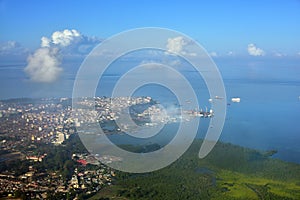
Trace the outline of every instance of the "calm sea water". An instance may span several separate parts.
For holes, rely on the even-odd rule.
[[[222,141],[260,150],[277,150],[278,152],[274,157],[288,161],[300,163],[300,88],[300,68],[296,65],[286,65],[282,63],[275,65],[269,63],[265,68],[260,65],[262,64],[252,63],[252,65],[243,67],[239,66],[233,66],[221,68],[220,70],[223,76],[227,94],[228,103],[226,121],[220,139]],[[203,80],[199,80],[199,77],[195,76],[194,72],[187,72],[187,77],[194,87],[200,100],[199,104],[203,108],[211,106],[207,101],[209,96]],[[149,87],[144,90],[144,94],[148,94],[158,99],[162,102],[174,102],[174,95],[163,88],[158,87],[154,88]],[[208,125],[209,119],[204,119],[200,121],[200,125],[197,137],[204,138]],[[231,102],[231,97],[241,97],[241,103],[235,103]],[[173,136],[168,132],[173,132],[172,127],[168,127],[165,135]]]
[[[296,63],[290,64],[269,62],[263,63],[249,63],[242,65],[236,64],[229,64],[225,65],[220,62],[220,70],[223,77],[226,89],[228,102],[227,113],[225,124],[220,140],[231,143],[261,150],[279,150],[275,157],[288,161],[300,163],[300,66]],[[50,85],[33,83],[27,80],[23,70],[23,64],[18,65],[2,67],[0,75],[1,83],[0,91],[2,99],[6,98],[19,97],[71,96],[73,83],[76,71],[70,66],[66,68],[65,74],[60,80],[55,83]],[[211,106],[208,101],[209,96],[203,80],[201,80],[192,72],[187,71],[186,75],[194,87],[200,100],[200,106],[203,108]],[[136,92],[136,96],[144,94],[160,100],[160,102],[177,103],[172,93],[163,88],[146,87],[140,91]],[[98,93],[99,97],[108,94],[104,91],[108,91],[113,87],[110,85],[118,79],[118,75],[113,75],[103,77],[101,86],[105,89]],[[201,121],[197,137],[204,138],[207,129],[208,119],[202,120]],[[177,127],[175,124],[165,129],[168,134],[172,133]],[[231,97],[237,97],[241,98],[241,103],[234,103],[230,102]]]
[[[300,163],[300,126],[299,122],[300,118],[300,101],[297,96],[300,86],[293,83],[286,83],[282,84],[269,82],[263,83],[250,82],[232,81],[227,81],[226,84],[228,99],[227,116],[222,134],[220,140],[222,141],[240,145],[261,150],[279,150],[275,157],[288,161],[296,162]],[[204,138],[208,124],[209,119],[201,119],[197,137]],[[229,98],[234,96],[237,96],[241,98],[241,103],[231,103]],[[159,92],[160,98],[164,97],[168,99],[166,92]],[[172,131],[172,127],[169,126],[165,134],[171,134],[168,132],[174,132],[176,127]]]
[[[223,132],[221,138],[221,140],[253,148],[265,150],[275,149],[279,151],[276,157],[289,161],[300,162],[300,126],[299,122],[300,116],[300,102],[298,98],[299,90],[299,84],[298,86],[293,83],[259,83],[251,82],[237,83],[233,81],[228,83],[229,86],[236,85],[231,87],[236,94],[241,97],[241,102],[237,104],[232,103],[228,108],[227,117]]]
[[[264,66],[260,65],[249,67],[244,73],[242,68],[238,67],[233,67],[233,72],[224,70],[224,74],[229,73],[228,79],[224,79],[228,96],[237,96],[241,97],[241,102],[236,104],[232,103],[228,106],[227,117],[223,132],[220,140],[248,147],[264,150],[276,149],[279,152],[274,156],[287,161],[291,161],[300,163],[300,126],[299,122],[300,118],[300,69],[297,64],[292,66],[285,63],[279,63],[276,65],[271,63]]]

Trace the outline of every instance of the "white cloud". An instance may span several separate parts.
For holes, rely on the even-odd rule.
[[[180,60],[177,58],[173,58],[171,59],[161,59],[153,60],[149,59],[143,60],[140,62],[140,65],[144,65],[144,66],[149,68],[149,66],[153,68],[160,67],[164,66],[162,65],[177,67],[175,66],[180,66],[182,64]]]
[[[52,41],[48,38],[43,36],[41,39],[41,47],[50,47],[50,42]]]
[[[265,52],[261,49],[257,47],[255,46],[257,45],[250,43],[252,44],[248,44],[248,48],[247,48],[249,55],[254,56],[264,56],[265,54]]]
[[[14,41],[6,41],[8,42],[0,43],[0,55],[19,55],[26,54],[30,51],[29,50],[20,45],[18,42]]]
[[[62,47],[69,46],[72,42],[72,41],[76,39],[81,37],[81,34],[76,30],[70,30],[66,29],[63,31],[57,31],[52,34],[52,43],[54,44],[64,46]]]
[[[31,80],[37,82],[44,82],[49,83],[54,81],[58,79],[59,75],[63,72],[63,68],[60,65],[62,56],[66,57],[67,56],[85,56],[91,49],[93,47],[101,41],[96,38],[89,37],[82,35],[76,30],[70,30],[66,29],[62,31],[55,31],[50,38],[43,36],[41,39],[41,47],[36,50],[32,55],[28,56],[27,60],[28,62],[26,67],[24,70],[28,75]]]
[[[143,61],[139,64],[141,65],[145,68],[150,68],[152,69],[161,68],[163,67],[162,63],[161,63],[154,61],[149,60],[147,61]]]
[[[34,53],[34,54],[29,56],[28,59],[28,63],[25,69],[24,69],[27,74],[29,75],[31,80],[37,82],[43,82],[47,83],[55,81],[63,70],[60,66],[60,62],[58,58],[58,49],[54,48],[38,48]]]
[[[211,52],[210,55],[212,57],[218,57],[218,54],[215,52]]]
[[[48,38],[44,36],[41,39],[41,47],[49,47],[52,45],[57,45],[61,47],[66,47],[72,44],[72,43],[80,40],[82,36],[77,30],[70,30],[66,29],[62,31],[56,31],[52,34],[51,38]]]
[[[274,55],[276,57],[283,57],[287,55],[279,52],[275,52]]]
[[[196,56],[196,53],[191,52],[187,52],[186,46],[190,44],[191,42],[192,41],[188,41],[184,38],[180,36],[179,37],[169,38],[168,38],[166,47],[168,52],[169,53],[180,54],[185,55]]]
[[[166,47],[167,47],[168,52],[173,53],[174,53],[178,54],[183,52],[183,46],[185,46],[187,44],[183,37],[176,37],[174,38],[168,38]]]
[[[13,49],[19,46],[19,44],[15,41],[8,41],[5,43],[1,44],[0,51],[6,51],[12,49]]]
[[[41,39],[41,47],[48,47],[53,48],[51,47],[59,48],[64,56],[81,56],[85,55],[91,51],[93,47],[101,42],[101,40],[95,37],[90,37],[83,35],[78,31],[73,29],[73,30],[66,29],[62,31],[56,31],[52,34],[50,38],[43,36]]]

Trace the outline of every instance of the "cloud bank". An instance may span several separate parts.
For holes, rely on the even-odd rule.
[[[257,45],[250,43],[252,44],[248,44],[248,48],[247,48],[249,55],[254,56],[264,56],[265,54],[265,52],[261,49],[257,47],[255,46]]]
[[[6,42],[0,43],[0,55],[5,55],[9,56],[14,55],[21,55],[26,54],[30,51],[29,50],[20,45],[18,42],[14,41],[8,41]]]
[[[100,40],[82,35],[81,33],[74,29],[70,30],[66,29],[62,31],[57,31],[53,32],[50,38],[43,36],[41,39],[41,45],[33,54],[28,56],[27,61],[27,65],[24,70],[31,80],[35,82],[39,82],[50,83],[56,81],[59,77],[63,71],[63,69],[61,65],[62,57],[73,56],[85,56],[94,46],[100,42]]]

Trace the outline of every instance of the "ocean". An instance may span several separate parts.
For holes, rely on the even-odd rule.
[[[300,118],[300,67],[297,63],[284,62],[280,60],[275,62],[271,60],[269,61],[260,61],[252,62],[242,65],[238,63],[220,64],[219,68],[224,81],[228,104],[225,124],[220,139],[220,141],[239,145],[263,151],[274,150],[279,151],[273,157],[281,159],[286,161],[300,163],[300,126],[299,122]],[[210,98],[204,82],[194,71],[185,71],[184,73],[193,86],[199,99],[199,106],[203,108],[211,106],[207,100]],[[137,96],[142,95],[149,95],[163,103],[178,103],[171,92],[162,87],[152,86],[146,86],[144,90],[136,93]],[[208,127],[209,119],[201,119],[197,135],[198,138],[204,138]],[[164,133],[168,138],[161,137],[168,142],[173,136],[168,132],[176,132],[169,126]],[[241,97],[241,103],[235,103],[231,102],[231,97]],[[106,79],[114,82],[111,77]],[[175,125],[173,129],[178,128]]]
[[[242,65],[239,62],[226,64],[218,63],[220,71],[224,81],[228,104],[225,124],[219,141],[221,141],[239,145],[264,151],[269,150],[277,150],[278,152],[274,157],[287,161],[300,163],[300,126],[299,122],[300,118],[300,67],[297,62],[285,62],[281,60],[273,61],[258,61],[252,62]],[[193,85],[199,99],[199,106],[203,108],[211,106],[207,101],[209,95],[202,79],[189,70],[186,74],[187,78]],[[172,99],[172,95],[163,88],[158,88],[146,91],[163,102]],[[208,119],[201,119],[200,126],[197,135],[198,138],[204,138],[208,125]],[[231,97],[241,97],[241,103],[235,103],[231,102]]]
[[[300,86],[300,70],[299,61],[273,60],[260,60],[254,61],[242,61],[228,62],[218,59],[217,63],[224,81],[228,101],[227,112],[225,123],[221,136],[220,141],[239,145],[260,150],[276,150],[279,152],[273,156],[286,161],[300,163]],[[65,74],[55,83],[49,85],[45,84],[37,84],[29,81],[23,71],[25,65],[21,63],[16,65],[6,64],[1,67],[0,80],[1,88],[0,86],[1,99],[25,97],[71,97],[74,79],[78,68],[80,64],[70,64],[65,66]],[[136,96],[141,95],[151,96],[164,104],[177,104],[176,99],[172,93],[164,88],[155,86],[148,86],[135,93]],[[197,94],[200,99],[199,103],[201,108],[210,107],[208,100],[209,96],[203,80],[196,75],[195,72],[186,70],[185,73],[187,78],[192,84]],[[118,79],[119,74],[111,74],[104,76],[101,83],[102,91],[96,93],[96,95],[103,96],[108,95],[113,83]],[[208,126],[209,119],[201,119],[197,135],[198,138],[204,138]],[[241,103],[235,103],[231,102],[231,97],[241,97]],[[177,127],[175,124],[166,128],[166,132],[173,132]]]

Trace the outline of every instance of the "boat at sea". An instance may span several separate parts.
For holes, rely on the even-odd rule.
[[[235,97],[230,100],[235,103],[239,103],[241,99],[239,97]]]
[[[224,99],[224,97],[216,96],[215,95],[215,99],[220,99],[218,100]]]

